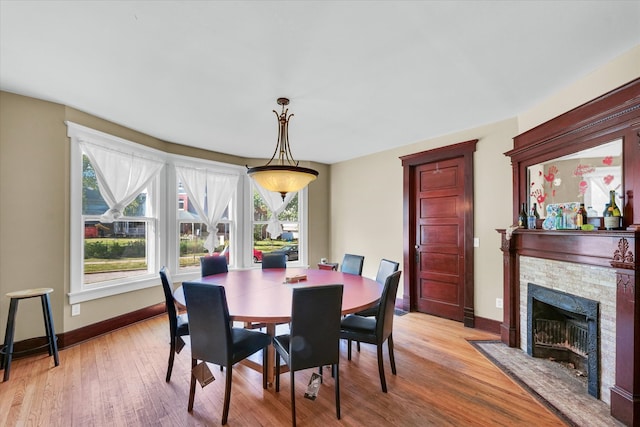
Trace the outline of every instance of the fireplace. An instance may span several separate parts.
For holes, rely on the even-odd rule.
[[[527,287],[527,352],[531,357],[550,358],[558,362],[567,362],[572,364],[579,370],[585,373],[587,377],[587,392],[596,398],[600,398],[599,309],[599,302],[590,299],[529,283]]]

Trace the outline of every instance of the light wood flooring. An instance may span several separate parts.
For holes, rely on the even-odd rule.
[[[329,369],[325,369],[324,383],[315,402],[302,397],[312,370],[296,372],[296,400],[298,426],[560,426],[564,423],[497,368],[468,343],[467,339],[498,339],[496,335],[464,327],[459,323],[418,313],[395,317],[394,334],[397,377],[391,374],[385,345],[384,357],[389,393],[382,393],[378,376],[375,347],[364,343],[359,354],[354,347],[352,362],[347,361],[345,341],[341,343],[340,379],[342,420],[335,419],[334,384]],[[197,386],[193,413],[187,412],[190,371],[190,354],[188,348],[177,354],[171,383],[165,382],[168,353],[168,322],[165,316],[159,316],[60,351],[60,367],[53,367],[53,359],[45,355],[15,360],[12,365],[10,381],[0,384],[0,426],[192,426],[219,425],[221,421],[225,373],[211,367],[216,380],[203,389]],[[262,389],[261,374],[238,364],[234,369],[228,426],[272,426],[291,425],[289,374],[282,374],[280,392]]]

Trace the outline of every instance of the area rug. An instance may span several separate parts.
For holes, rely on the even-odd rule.
[[[579,427],[597,427],[604,426],[621,427],[625,426],[611,416],[609,405],[589,395],[586,390],[586,382],[584,378],[577,377],[574,372],[550,360],[530,357],[519,348],[511,348],[500,341],[478,341],[468,340],[474,347],[494,364],[513,379],[539,401],[562,419],[567,425]]]

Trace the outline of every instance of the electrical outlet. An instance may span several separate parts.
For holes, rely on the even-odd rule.
[[[479,238],[475,237],[477,238],[474,238],[473,242],[473,246],[475,247],[479,247],[480,245]]]
[[[496,298],[496,308],[503,308],[503,299],[501,298]]]
[[[71,306],[71,314],[72,316],[76,316],[80,315],[80,304],[74,304],[72,305]]]

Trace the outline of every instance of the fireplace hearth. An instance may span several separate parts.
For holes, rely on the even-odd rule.
[[[551,359],[560,362],[572,363],[577,369],[585,373],[587,377],[587,393],[599,399],[600,389],[599,322],[599,303],[589,299],[552,289],[529,283],[527,293],[527,352],[530,356]]]

